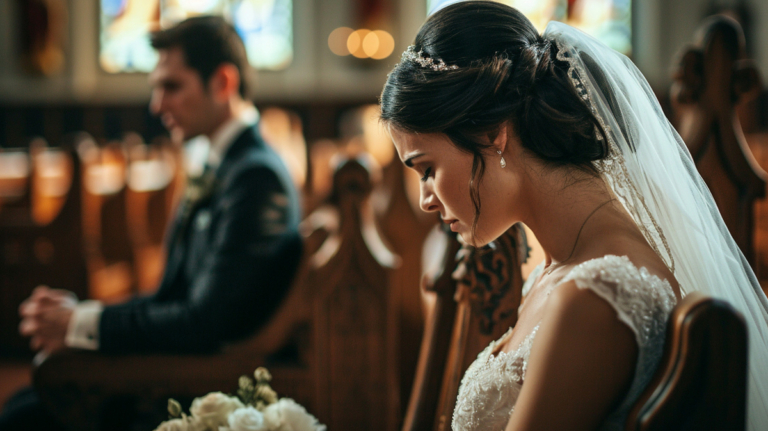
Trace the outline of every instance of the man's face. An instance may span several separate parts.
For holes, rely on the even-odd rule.
[[[159,62],[149,76],[149,81],[152,88],[152,95],[150,103],[150,109],[153,114],[160,116],[165,127],[170,131],[186,140],[201,134],[211,134],[213,127],[213,120],[214,104],[207,87],[203,82],[198,72],[187,65],[181,48],[159,49]]]

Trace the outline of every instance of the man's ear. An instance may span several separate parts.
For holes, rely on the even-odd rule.
[[[227,102],[231,96],[239,94],[240,78],[241,80],[240,74],[236,66],[230,63],[223,63],[214,71],[209,80],[209,90],[213,98],[220,102]]]
[[[756,99],[760,94],[762,90],[762,86],[760,74],[753,60],[738,60],[734,68],[733,90],[737,103],[747,102]]]

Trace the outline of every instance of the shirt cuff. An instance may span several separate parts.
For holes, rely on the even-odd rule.
[[[78,303],[74,309],[67,330],[65,338],[65,344],[67,347],[91,350],[98,350],[99,346],[99,328],[100,320],[103,310],[103,305],[100,301],[90,300],[86,300]]]

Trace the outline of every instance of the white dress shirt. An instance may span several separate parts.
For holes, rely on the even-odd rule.
[[[95,300],[86,300],[80,302],[76,305],[70,320],[65,337],[65,345],[69,347],[91,350],[99,350],[99,325],[104,306],[102,302]],[[220,165],[228,149],[245,129],[256,124],[260,115],[254,106],[249,106],[221,126],[211,135],[209,147],[204,163],[215,169]]]

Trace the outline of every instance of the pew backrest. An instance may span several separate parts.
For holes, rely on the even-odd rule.
[[[626,431],[687,430],[707,431],[712,430],[741,431],[745,429],[746,414],[747,354],[747,329],[742,317],[729,304],[695,292],[686,296],[674,309],[669,321],[664,356],[652,381],[638,400],[627,419]]]

